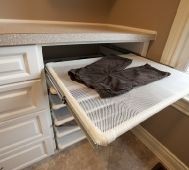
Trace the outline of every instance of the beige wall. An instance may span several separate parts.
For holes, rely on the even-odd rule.
[[[148,57],[153,59],[154,60],[159,61],[162,54],[163,49],[167,39],[169,31],[176,13],[177,8],[180,0],[142,0],[143,1],[135,0],[118,0],[114,2],[114,5],[111,10],[109,18],[109,22],[117,24],[121,24],[129,26],[155,30],[158,32],[157,40],[151,44],[148,54]]]
[[[147,56],[154,60],[159,61],[170,30],[180,0],[160,0],[156,1],[146,0],[141,1],[135,0],[116,0],[111,10],[109,17],[109,22],[117,24],[121,24],[131,26],[155,30],[158,32],[157,40],[151,44],[150,49]],[[172,107],[168,107],[159,113],[149,119],[141,125],[166,147],[179,158],[187,165],[189,166],[189,137],[188,133],[189,125],[189,117],[180,112]]]
[[[135,0],[74,0],[29,0],[31,1],[23,0],[0,0],[0,18],[23,19],[55,20],[75,21],[98,22],[107,22],[137,27],[150,29],[157,30],[158,34],[157,39],[154,43],[150,45],[150,49],[147,56],[159,62],[171,25],[175,15],[178,4],[180,0],[161,0],[155,1],[145,0],[141,1]]]
[[[56,20],[77,21],[100,22],[105,22],[110,8],[114,0],[0,0],[0,18],[26,19],[52,20]]]
[[[107,22],[119,24],[150,29],[157,30],[158,34],[157,39],[150,47],[148,54],[148,56],[157,61],[159,61],[174,17],[177,9],[178,4],[180,0],[160,0],[156,1],[146,0],[141,1],[135,0],[28,0],[0,0],[0,18],[21,19],[28,19],[51,20],[81,21],[92,22]]]

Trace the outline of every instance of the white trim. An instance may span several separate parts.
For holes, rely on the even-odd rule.
[[[186,22],[189,16],[189,1],[187,0],[181,0],[175,17],[173,24],[170,31],[169,36],[166,43],[161,59],[161,62],[168,65],[175,67],[176,62],[178,58],[180,52],[181,52],[183,44],[185,41],[187,37],[187,36],[182,35],[183,33],[187,35],[188,31],[189,30],[185,30],[185,28]],[[186,33],[184,32],[186,31]],[[179,45],[179,49],[178,47]]]
[[[187,98],[189,97],[186,97],[182,99],[173,104],[172,106],[181,112],[187,115],[188,117],[189,115],[189,100]]]
[[[144,42],[141,47],[141,54],[140,52],[141,56],[146,57],[148,51],[149,45],[150,42]]]
[[[161,160],[163,164],[169,168],[167,169],[176,170],[188,170],[189,168],[177,157],[163,145],[156,139],[147,131],[141,126],[140,125],[132,129],[132,131],[137,138],[143,142],[146,146],[147,147]]]
[[[172,26],[162,55],[161,59],[161,63],[163,63],[171,66],[184,71],[186,70],[186,68],[188,60],[185,56],[189,57],[188,56],[184,50],[185,49],[184,45],[188,40],[188,36],[189,32],[187,28],[189,27],[187,24],[189,24],[189,0],[181,0],[178,9]],[[185,97],[172,105],[174,107],[183,113],[184,113],[189,116],[189,101],[189,97]],[[180,58],[181,62],[178,62]]]

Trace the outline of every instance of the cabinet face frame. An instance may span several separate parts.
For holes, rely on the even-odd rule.
[[[44,67],[42,53],[42,47],[40,46],[33,45],[29,46],[0,47],[0,139],[1,137],[0,146],[0,168],[4,167],[7,170],[20,169],[25,167],[40,160],[53,154],[55,150],[55,144],[53,135],[52,124],[49,108],[48,96],[45,82],[43,69]]]

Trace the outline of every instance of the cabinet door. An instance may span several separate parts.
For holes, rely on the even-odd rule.
[[[30,81],[12,84],[1,86],[0,87],[0,122],[3,121],[20,116],[24,114],[30,113],[38,111],[45,109],[49,107],[48,102],[46,87],[43,87],[43,84],[41,80],[37,80],[33,81]]]
[[[0,169],[5,170],[16,170],[21,169],[34,163],[40,160],[53,154],[54,152],[54,145],[53,138],[51,137],[49,137],[43,140],[39,141],[38,141],[24,145],[13,150],[5,154],[1,155],[0,156]]]
[[[49,136],[53,136],[52,131],[52,123],[49,109],[41,112],[34,113],[27,115],[14,119],[0,123],[0,154],[3,154],[12,150],[29,142],[41,139],[43,139]]]
[[[16,82],[25,80],[29,80],[33,79],[40,78],[41,72],[43,68],[43,60],[42,56],[41,47],[35,46],[18,46],[16,47],[1,47],[0,50],[0,85]]]

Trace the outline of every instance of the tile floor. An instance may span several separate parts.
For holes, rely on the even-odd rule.
[[[114,142],[109,146],[96,150],[89,144],[87,140],[85,140],[56,154],[33,165],[23,170],[151,170],[155,165],[159,161],[157,157],[138,140],[131,132],[127,132],[127,133],[123,135]]]

